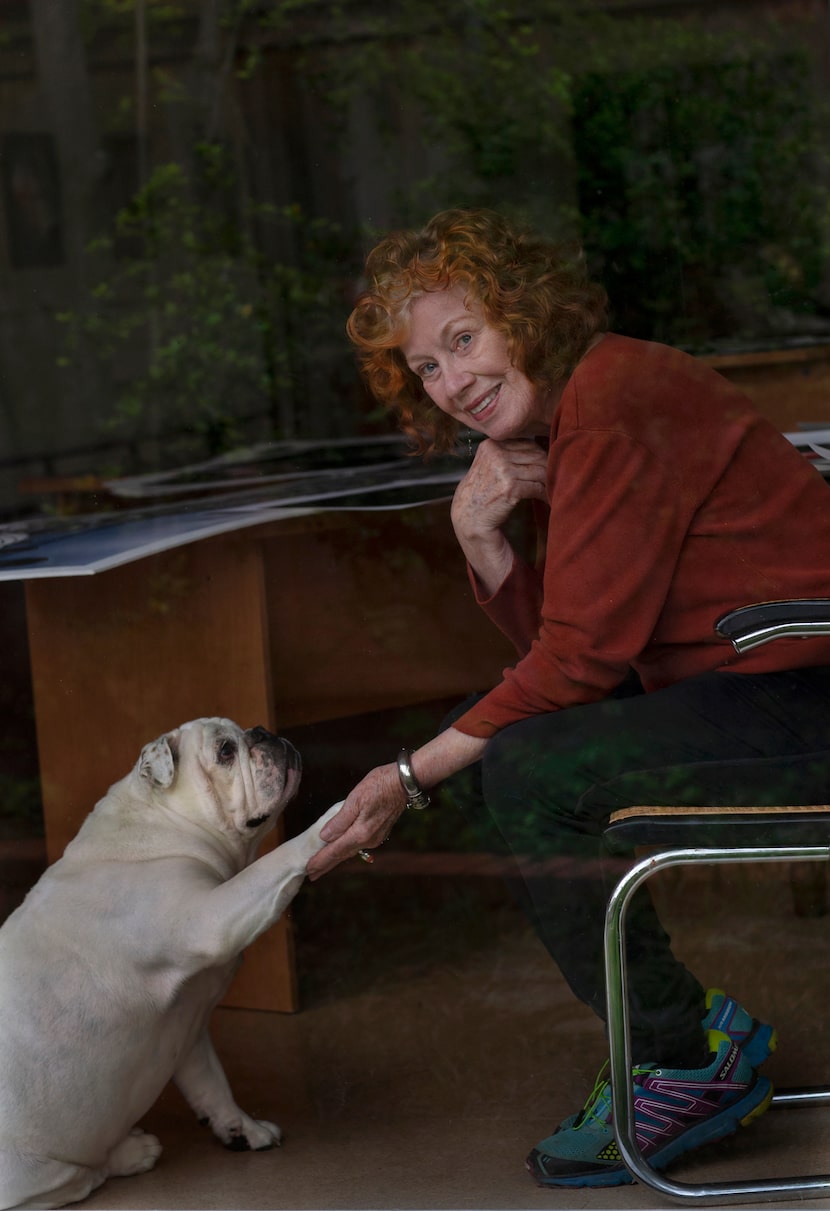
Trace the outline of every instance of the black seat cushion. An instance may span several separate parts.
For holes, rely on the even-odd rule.
[[[632,807],[614,813],[605,831],[605,839],[614,850],[621,851],[641,845],[652,845],[669,848],[780,846],[830,846],[830,804],[812,807]]]

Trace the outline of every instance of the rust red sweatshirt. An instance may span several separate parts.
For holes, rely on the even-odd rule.
[[[712,629],[717,618],[730,609],[764,600],[830,595],[830,487],[736,386],[691,356],[662,345],[608,334],[580,363],[564,389],[552,423],[547,471],[548,518],[543,560],[535,568],[516,558],[512,570],[492,598],[482,598],[473,571],[469,574],[480,605],[517,648],[519,659],[495,688],[454,724],[463,733],[485,738],[520,718],[604,698],[634,667],[648,692],[705,671],[759,672],[830,663],[830,638],[780,640],[739,657]]]

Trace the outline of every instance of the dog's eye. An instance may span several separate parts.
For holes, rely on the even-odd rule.
[[[217,757],[219,764],[226,765],[232,764],[236,756],[237,750],[237,746],[235,742],[226,739],[221,744],[218,750]]]

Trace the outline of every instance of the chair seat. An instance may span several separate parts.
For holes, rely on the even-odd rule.
[[[613,850],[627,850],[640,845],[689,848],[777,846],[830,846],[830,805],[799,807],[629,807],[613,813],[604,835]]]

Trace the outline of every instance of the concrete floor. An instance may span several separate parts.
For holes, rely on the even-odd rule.
[[[383,876],[381,852],[375,868],[347,869],[303,890],[295,906],[302,1010],[294,1016],[221,1009],[214,1016],[214,1036],[239,1102],[250,1114],[280,1122],[286,1137],[282,1148],[268,1153],[232,1154],[196,1123],[176,1091],[169,1088],[142,1124],[160,1137],[165,1150],[154,1172],[110,1181],[78,1208],[506,1209],[659,1207],[672,1204],[640,1185],[600,1191],[552,1191],[536,1188],[522,1166],[528,1149],[584,1101],[605,1053],[599,1024],[574,998],[497,883],[487,879]],[[786,873],[780,866],[738,871],[666,872],[656,890],[677,951],[705,983],[726,987],[757,1014],[777,1023],[781,1044],[765,1068],[779,1086],[830,1083],[830,1038],[826,1026],[828,919],[795,917]],[[680,1181],[830,1172],[828,1110],[775,1108],[754,1126],[675,1165],[670,1174]],[[814,1207],[830,1207],[830,1198],[810,1200]]]

